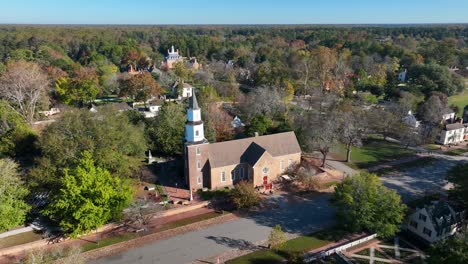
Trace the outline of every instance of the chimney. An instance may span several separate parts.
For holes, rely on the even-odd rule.
[[[254,137],[259,137],[259,133],[258,132],[254,132]]]

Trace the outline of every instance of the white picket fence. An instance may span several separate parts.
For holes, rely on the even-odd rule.
[[[377,237],[377,234],[372,234],[352,241],[342,245],[337,246],[322,252],[316,253],[310,256],[306,255],[304,260],[307,264],[313,261],[333,254],[338,253],[349,248],[353,247],[371,240]]]

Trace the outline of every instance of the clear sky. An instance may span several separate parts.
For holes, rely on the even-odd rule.
[[[391,24],[406,23],[468,23],[468,0],[163,0],[0,0],[0,23],[39,24],[354,24],[377,23]]]

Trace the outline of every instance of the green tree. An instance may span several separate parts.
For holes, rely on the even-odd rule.
[[[147,148],[143,125],[133,125],[125,113],[120,113],[110,105],[106,107],[101,107],[96,114],[84,109],[67,112],[64,116],[46,128],[39,139],[38,144],[41,155],[36,160],[36,165],[30,173],[31,184],[50,189],[57,185],[63,175],[63,168],[73,167],[83,151],[91,152],[96,165],[111,172],[116,177],[128,177],[141,163],[144,156],[144,152]]]
[[[246,130],[247,135],[252,136],[257,132],[260,135],[264,135],[273,125],[273,121],[269,118],[263,115],[257,115],[251,119],[250,123]]]
[[[3,100],[0,100],[0,157],[23,157],[34,152],[34,143],[37,137],[20,114],[10,109],[9,103]]]
[[[146,132],[150,141],[151,149],[162,154],[171,155],[180,154],[183,149],[183,142],[186,117],[183,105],[172,103],[168,103],[163,105],[157,117],[152,120],[148,123]]]
[[[244,181],[237,184],[236,184],[234,189],[230,192],[230,196],[232,201],[238,209],[239,208],[248,208],[258,204],[260,200],[260,198],[258,194],[254,188],[251,182],[248,182]]]
[[[121,215],[124,208],[129,205],[132,197],[132,190],[129,181],[114,177],[106,169],[96,166],[90,152],[84,151],[81,156],[76,167],[71,169],[68,168],[64,169],[64,177],[60,180],[61,187],[58,194],[53,198],[53,202],[48,206],[44,212],[52,219],[58,222],[61,228],[72,237],[91,231],[98,228],[111,220],[118,219]]]
[[[454,187],[451,191],[454,195],[464,203],[466,208],[468,208],[468,179],[467,175],[468,169],[468,164],[461,164],[451,168],[451,169],[448,174],[448,178],[449,182],[453,183]]]
[[[98,77],[94,68],[81,68],[75,72],[72,78],[67,77],[63,77],[58,79],[55,84],[56,92],[59,97],[65,104],[74,105],[83,105],[91,101],[96,98],[100,91]]]
[[[272,229],[268,238],[268,243],[271,249],[276,250],[278,250],[281,246],[286,240],[286,238],[285,234],[280,225],[275,225]]]
[[[457,93],[462,91],[464,87],[463,81],[461,77],[456,75],[451,72],[448,67],[435,64],[430,64],[426,65],[415,65],[410,68],[408,72],[410,85],[414,86],[428,96],[433,92],[441,92],[449,96]]]
[[[386,237],[394,235],[399,230],[399,226],[404,218],[406,206],[401,203],[399,195],[393,190],[386,188],[375,174],[362,173],[357,175],[346,178],[342,183],[338,184],[332,198],[333,204],[337,209],[337,213],[338,221],[347,229],[353,232],[367,231],[376,232],[379,236]]]
[[[432,246],[429,250],[428,254],[427,263],[432,264],[446,263],[455,264],[463,264],[468,263],[468,234],[465,230],[465,232],[455,235],[450,238],[441,241]]]
[[[29,191],[25,188],[18,172],[18,165],[13,161],[9,159],[0,159],[0,216],[0,232],[4,231],[12,227],[14,227],[23,223],[30,208],[30,207],[24,200]]]

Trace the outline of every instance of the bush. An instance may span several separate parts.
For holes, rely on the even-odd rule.
[[[271,249],[276,250],[278,250],[280,247],[286,240],[285,234],[280,225],[277,225],[272,228],[272,229],[268,239],[268,243]]]
[[[260,198],[258,195],[251,182],[242,182],[238,184],[237,184],[230,194],[231,199],[237,208],[248,208],[258,204],[260,200]]]

